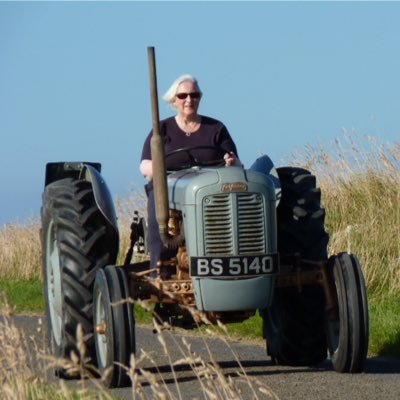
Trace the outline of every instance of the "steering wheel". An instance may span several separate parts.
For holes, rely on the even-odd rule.
[[[194,166],[204,167],[211,166],[225,166],[225,160],[223,156],[226,152],[222,148],[213,146],[194,146],[192,147],[188,147],[182,148],[172,151],[165,155],[166,159],[171,156],[178,154],[185,153],[189,159],[189,163],[180,165],[178,169],[185,169],[190,168]],[[222,157],[214,159],[207,161],[202,161],[197,158],[192,152],[197,150],[208,150],[213,151],[217,150],[218,153],[222,155]]]

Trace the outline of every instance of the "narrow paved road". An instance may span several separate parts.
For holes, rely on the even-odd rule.
[[[209,384],[209,389],[215,393],[224,389],[216,383],[226,380],[225,391],[232,377],[233,398],[251,399],[256,398],[304,399],[338,399],[355,400],[400,399],[400,360],[368,359],[364,373],[351,375],[334,373],[329,360],[316,368],[275,366],[267,356],[263,345],[238,341],[230,341],[226,343],[222,339],[187,335],[183,331],[163,333],[165,344],[148,328],[137,328],[137,345],[138,355],[146,353],[145,359],[139,362],[136,369],[138,382],[147,398],[155,398],[153,390],[161,391],[167,394],[167,398],[196,399],[204,399],[203,390]],[[25,317],[19,316],[14,319],[17,326],[30,338],[34,338],[38,344],[43,343],[43,334],[39,329],[38,317]],[[201,360],[206,364],[215,361],[218,368],[208,368],[208,372],[213,379],[199,379]],[[124,399],[133,399],[132,388],[112,389],[110,393]],[[197,358],[198,364],[193,368],[187,358]],[[179,360],[183,361],[172,370],[170,364]],[[274,395],[263,394],[259,388],[265,392],[269,389]],[[217,398],[229,398],[226,393]],[[153,378],[153,384],[148,383]],[[214,379],[219,375],[220,379]]]

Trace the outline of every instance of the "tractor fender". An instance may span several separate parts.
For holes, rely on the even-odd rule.
[[[118,235],[118,231],[117,218],[111,194],[105,181],[101,175],[101,164],[88,162],[55,162],[46,164],[46,171],[45,186],[57,180],[67,178],[73,178],[85,180],[91,183],[96,204],[102,214]]]
[[[99,209],[103,215],[118,233],[117,218],[111,194],[105,181],[98,170],[89,164],[84,164],[80,174],[80,178],[92,183],[93,190],[95,201]]]
[[[261,173],[267,175],[272,181],[274,185],[275,189],[275,193],[277,202],[276,201],[276,206],[278,206],[281,198],[281,186],[278,174],[276,169],[272,161],[268,155],[262,155],[253,163],[249,169],[251,171]]]

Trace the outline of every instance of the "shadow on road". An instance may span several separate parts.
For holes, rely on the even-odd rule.
[[[304,367],[293,367],[293,369],[276,369],[274,364],[270,360],[264,361],[257,361],[251,360],[249,361],[241,361],[240,365],[235,361],[230,361],[218,362],[217,365],[226,377],[235,376],[240,372],[249,376],[264,376],[278,374],[282,374],[306,372],[314,372],[322,370],[319,369]],[[152,367],[144,368],[144,370],[153,374],[166,375],[163,380],[166,384],[187,382],[192,381],[197,381],[198,379],[193,369],[193,366],[189,364],[185,364],[177,366],[172,369],[170,365],[164,365],[157,367]],[[177,374],[177,378],[170,376],[173,372]],[[184,373],[189,371],[190,375]]]
[[[233,376],[237,376],[238,371],[250,376],[255,377],[277,375],[323,372],[334,371],[331,362],[327,360],[317,366],[311,367],[302,366],[298,367],[294,366],[277,366],[270,360],[261,361],[257,360],[244,360],[239,363],[235,361],[227,361],[217,362],[218,366],[222,371],[226,377]],[[152,367],[144,368],[144,370],[153,374],[158,374],[165,375],[164,380],[165,384],[189,382],[199,379],[193,371],[193,366],[189,364],[185,364],[177,366],[172,369],[170,365],[162,365],[158,367]],[[394,359],[369,358],[366,363],[364,374],[400,374],[400,360]],[[177,374],[177,378],[170,376],[173,372]],[[190,375],[184,373],[190,371]]]
[[[386,358],[388,359],[378,358],[368,358],[365,368],[365,373],[374,374],[400,374],[400,360],[396,359],[392,359]]]

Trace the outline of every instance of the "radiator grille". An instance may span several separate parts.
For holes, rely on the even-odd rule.
[[[205,197],[203,204],[203,211],[205,254],[210,255],[224,254],[228,255],[235,254],[248,254],[265,253],[265,245],[264,212],[263,199],[260,194],[250,193],[230,193]],[[237,232],[236,237],[233,232]]]
[[[264,253],[265,251],[265,242],[264,209],[261,195],[255,194],[242,194],[237,196],[238,204],[237,210],[238,226],[238,233],[239,241],[238,246],[239,250],[239,254],[254,254],[259,252]]]

